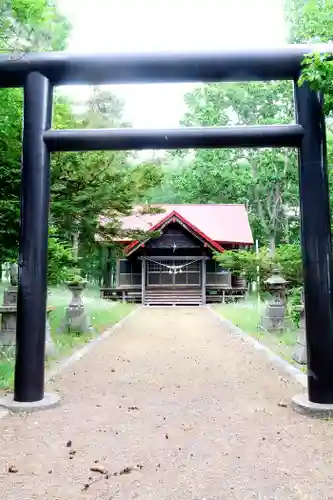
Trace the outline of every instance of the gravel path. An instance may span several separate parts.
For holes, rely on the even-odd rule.
[[[264,355],[227,331],[213,314],[204,308],[142,309],[127,320],[121,328],[78,362],[65,370],[48,389],[61,392],[62,407],[37,414],[10,416],[0,421],[0,446],[1,452],[0,499],[13,500],[92,500],[220,500],[247,499],[323,500],[333,498],[333,423],[308,419],[293,412],[290,407],[278,406],[281,401],[287,401],[302,388],[269,365]],[[100,472],[91,472],[89,468],[100,466]],[[11,465],[17,469],[16,473],[7,472]]]

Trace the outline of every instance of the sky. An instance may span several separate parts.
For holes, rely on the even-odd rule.
[[[282,0],[94,0],[86,3],[82,0],[57,0],[61,10],[69,19],[73,27],[68,50],[75,53],[86,52],[138,52],[218,50],[234,48],[246,48],[279,47],[285,44],[286,34],[283,17]],[[118,95],[125,100],[125,117],[135,128],[172,128],[177,126],[185,111],[183,98],[185,92],[192,89],[192,84],[142,85],[108,86]],[[66,89],[66,93],[76,100],[84,100],[90,91],[84,87],[73,87]]]

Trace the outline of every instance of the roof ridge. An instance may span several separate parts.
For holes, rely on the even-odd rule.
[[[245,203],[201,203],[203,204],[197,203],[155,203],[151,204],[145,204],[135,205],[138,206],[143,206],[147,205],[160,207],[163,206],[244,206],[245,208]]]

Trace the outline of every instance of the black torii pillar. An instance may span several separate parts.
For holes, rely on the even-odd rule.
[[[45,329],[47,292],[48,215],[49,211],[50,175],[50,154],[43,140],[43,132],[51,127],[52,113],[52,87],[48,79],[40,73],[34,72],[27,76],[24,87],[24,113],[22,170],[21,223],[19,258],[19,274],[17,320],[16,353],[14,396],[14,401],[21,402],[33,402],[42,400],[44,396]]]
[[[295,84],[295,98],[297,122],[304,127],[304,134],[299,151],[299,173],[302,253],[303,257],[304,291],[306,318],[307,357],[308,373],[308,394],[310,402],[325,404],[333,404],[333,291],[331,222],[328,184],[325,123],[322,98],[318,93],[310,90],[309,86],[306,82],[300,87]]]

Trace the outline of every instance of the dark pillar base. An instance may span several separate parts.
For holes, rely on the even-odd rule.
[[[307,394],[300,394],[292,398],[292,408],[299,413],[315,418],[333,418],[333,404],[324,404],[314,403],[309,400]]]
[[[60,396],[57,394],[49,393],[45,393],[43,399],[39,401],[29,402],[23,402],[15,401],[13,395],[9,394],[1,398],[0,399],[0,408],[3,407],[9,411],[13,413],[25,413],[44,410],[58,406],[60,402]]]

